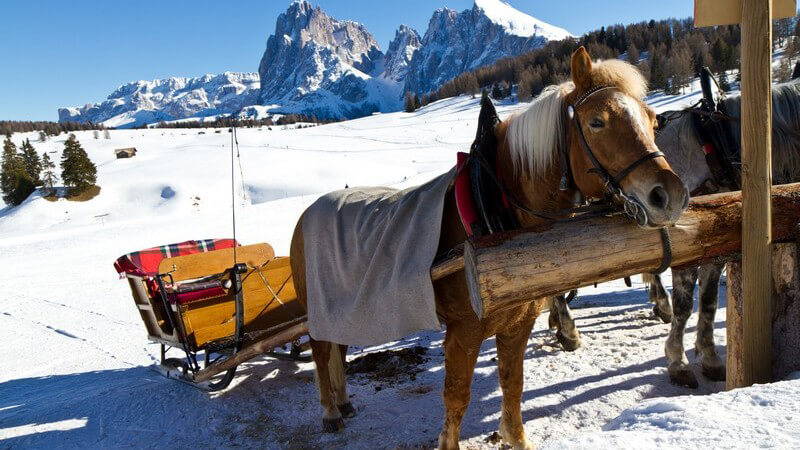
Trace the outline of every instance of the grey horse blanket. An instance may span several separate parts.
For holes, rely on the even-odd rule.
[[[402,190],[378,187],[345,189],[329,193],[312,204],[303,215],[303,224],[309,333],[314,339],[343,344],[364,346],[385,343],[422,330],[440,329],[435,307],[434,291],[429,272],[436,255],[439,240],[445,194],[455,177],[454,169],[422,185]]]

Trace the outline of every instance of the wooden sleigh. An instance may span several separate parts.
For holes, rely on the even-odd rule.
[[[310,360],[301,354],[305,348],[298,340],[307,333],[305,310],[297,301],[288,257],[276,257],[271,246],[265,243],[241,247],[233,240],[207,240],[168,245],[125,255],[115,262],[115,269],[129,281],[135,303],[151,341],[161,345],[161,363],[159,370],[168,377],[176,378],[207,390],[225,389],[234,378],[238,365],[261,354],[298,360]],[[170,348],[183,351],[180,358],[166,356]],[[288,354],[277,350],[288,344],[291,348]]]

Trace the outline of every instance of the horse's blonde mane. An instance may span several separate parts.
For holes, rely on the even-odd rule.
[[[510,119],[506,138],[515,174],[525,171],[532,176],[541,175],[551,166],[558,148],[564,144],[563,108],[565,97],[575,89],[573,82],[566,82],[546,88],[529,106],[515,112]],[[595,62],[592,67],[591,77],[593,86],[609,85],[617,87],[624,93],[641,100],[647,93],[647,82],[638,70],[630,64],[621,60],[606,60]]]

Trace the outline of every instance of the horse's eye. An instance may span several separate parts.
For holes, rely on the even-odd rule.
[[[595,118],[590,121],[589,126],[595,129],[599,129],[604,128],[605,124],[602,120],[598,118]]]

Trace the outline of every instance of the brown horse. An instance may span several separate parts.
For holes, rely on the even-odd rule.
[[[659,227],[673,224],[686,206],[688,194],[684,185],[660,155],[654,141],[655,114],[641,100],[646,90],[646,82],[634,67],[616,59],[594,64],[582,46],[572,56],[572,81],[549,88],[526,109],[496,126],[498,165],[506,188],[522,207],[513,210],[522,226],[541,224],[542,220],[523,209],[554,212],[574,207],[576,198],[602,198],[607,188],[596,170],[600,168],[616,179],[624,194],[637,200],[647,214],[648,226]],[[482,318],[477,317],[471,306],[463,271],[434,282],[437,313],[446,326],[445,338],[444,425],[439,438],[439,448],[458,449],[461,422],[470,400],[470,384],[482,341],[496,335],[500,386],[503,394],[500,433],[503,439],[514,448],[531,448],[524,431],[521,414],[524,350],[535,320],[544,305],[544,299],[535,299],[524,305]],[[352,417],[356,413],[347,395],[343,371],[347,346],[312,339],[311,346],[317,370],[317,380],[323,413],[323,426],[326,431],[336,431],[344,427],[343,417]],[[452,194],[445,198],[438,249],[441,254],[467,239]],[[301,217],[291,242],[291,263],[299,301],[306,303],[304,243]],[[575,187],[560,190],[559,148],[565,148]],[[572,119],[565,121],[568,111],[573,111]]]

